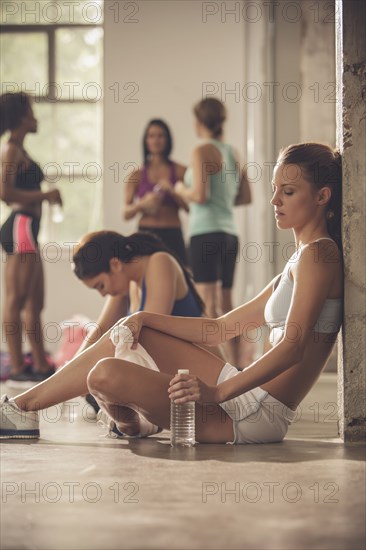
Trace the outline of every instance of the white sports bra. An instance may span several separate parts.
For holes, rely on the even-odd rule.
[[[264,313],[266,323],[269,327],[271,331],[271,341],[276,343],[282,338],[292,298],[293,288],[293,282],[290,277],[290,269],[297,261],[300,253],[298,249],[290,258],[285,267],[278,285],[267,302]],[[313,328],[313,332],[326,333],[336,333],[340,328],[342,321],[342,298],[326,299],[318,319]]]

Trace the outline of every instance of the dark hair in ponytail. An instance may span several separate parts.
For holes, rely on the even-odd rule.
[[[303,177],[317,188],[328,187],[331,189],[331,198],[327,204],[326,215],[328,232],[342,251],[341,221],[342,207],[342,157],[340,151],[324,144],[310,142],[291,145],[280,151],[277,164],[297,164],[303,171]]]
[[[13,130],[19,126],[23,117],[27,115],[28,110],[31,105],[31,99],[29,95],[23,92],[19,92],[17,93],[7,93],[0,95],[0,136],[4,134],[8,130]]]
[[[157,252],[166,252],[175,258],[183,271],[185,279],[189,288],[192,292],[199,307],[204,311],[204,305],[195,288],[191,277],[179,258],[157,237],[151,233],[142,231],[137,232],[127,237],[113,231],[104,230],[87,234],[75,249],[73,256],[73,269],[76,276],[81,280],[91,278],[103,273],[110,273],[110,259],[116,258],[125,263],[132,263],[135,257],[150,256]]]

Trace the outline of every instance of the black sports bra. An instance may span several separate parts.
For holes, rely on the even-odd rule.
[[[31,190],[41,190],[41,185],[40,185],[44,178],[44,174],[42,170],[38,164],[31,159],[28,167],[19,169],[16,175],[15,184],[16,189]]]

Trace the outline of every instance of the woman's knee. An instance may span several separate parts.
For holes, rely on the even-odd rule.
[[[19,312],[25,308],[26,300],[27,302],[27,297],[26,293],[21,292],[9,291],[8,290],[5,299],[5,310],[13,312]]]
[[[89,373],[87,379],[87,385],[90,392],[92,393],[94,392],[103,393],[110,387],[112,378],[111,368],[111,358],[105,358],[100,360],[99,360]]]
[[[41,315],[43,308],[43,304],[39,304],[35,302],[32,300],[27,300],[24,307],[24,313],[26,322],[30,322],[35,321],[39,322],[39,319]]]

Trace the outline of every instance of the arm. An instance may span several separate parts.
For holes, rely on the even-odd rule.
[[[17,202],[22,203],[40,203],[44,200],[48,200],[50,202],[55,202],[62,203],[61,197],[58,189],[53,189],[47,192],[32,190],[29,191],[16,189],[14,185],[18,168],[22,160],[22,157],[18,147],[11,143],[5,146],[1,158],[0,199],[7,203],[13,203]]]
[[[123,212],[123,216],[125,220],[133,219],[137,213],[141,212],[141,207],[138,202],[134,202],[134,198],[141,179],[141,170],[134,170],[129,176],[126,185],[124,201]]]
[[[197,202],[195,203],[203,204],[208,201],[210,192],[209,183],[209,176],[214,174],[220,171],[221,167],[219,163],[212,162],[212,145],[206,144],[197,148],[193,151],[192,162],[193,183],[192,188],[188,188],[183,185],[176,186],[176,192],[187,201]]]
[[[145,195],[136,201],[134,199],[136,192],[141,180],[141,170],[136,170],[129,177],[127,183],[125,195],[125,204],[123,214],[124,219],[127,220],[131,219],[139,213],[144,214],[156,215],[161,202],[161,198],[158,193],[150,192]]]
[[[127,315],[128,307],[127,298],[118,296],[113,297],[109,296],[97,321],[97,326],[87,336],[77,352],[78,353],[85,350],[93,344],[123,317]]]
[[[249,182],[245,168],[243,167],[241,175],[241,178],[237,196],[236,196],[234,204],[236,206],[250,204],[252,201],[251,191]]]
[[[177,403],[182,403],[193,400],[201,403],[208,402],[222,403],[271,380],[292,367],[301,363],[306,349],[313,337],[313,329],[331,289],[335,283],[337,270],[341,271],[341,259],[339,251],[339,264],[337,269],[330,263],[326,248],[315,257],[314,250],[310,247],[305,247],[302,252],[300,260],[293,270],[294,282],[294,289],[282,340],[253,364],[235,377],[216,386],[209,386],[195,376],[185,375],[177,375],[170,381],[169,396]],[[324,246],[320,244],[319,249]]]
[[[177,190],[181,184],[184,189],[184,184],[182,183],[186,169],[186,167],[178,164],[174,162],[176,174],[177,183],[174,187],[169,180],[160,180],[157,185],[163,190],[169,193],[172,198],[176,204],[178,208],[182,208],[187,212],[189,212],[189,207],[187,202],[176,190],[176,186],[178,185]]]
[[[335,280],[337,269],[329,261],[329,257],[323,244],[317,242],[319,254],[315,254],[312,246],[305,247],[297,264],[293,269],[294,285],[292,300],[286,322],[283,339],[264,355],[236,378],[222,383],[216,389],[216,396],[217,402],[222,402],[237,396],[274,378],[302,361],[306,349],[313,336],[313,328],[319,316]]]
[[[187,212],[189,212],[189,206],[187,201],[181,196],[175,192],[174,188],[173,187],[174,195],[174,199],[176,202],[179,208],[181,208]],[[176,173],[177,180],[183,182],[185,173],[188,167],[175,163]]]
[[[203,344],[207,346],[216,346],[233,338],[242,334],[248,324],[253,328],[253,324],[260,326],[264,323],[264,311],[265,305],[272,291],[272,281],[256,298],[223,316],[216,319],[204,318],[176,317],[147,312],[148,311],[140,312],[125,322],[127,324],[131,323],[131,329],[134,334],[135,343],[137,343],[140,331],[143,326],[149,327],[159,331],[195,344]]]

